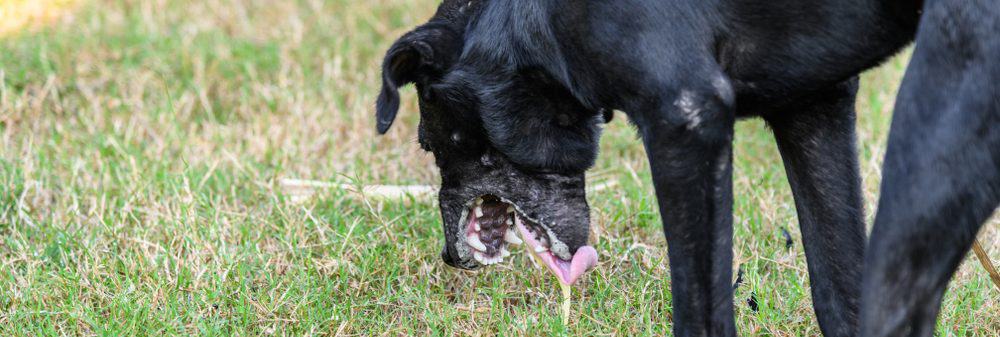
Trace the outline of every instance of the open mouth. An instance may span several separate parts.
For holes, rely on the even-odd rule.
[[[518,209],[516,205],[491,195],[486,195],[477,198],[470,202],[469,208],[462,220],[467,223],[464,243],[459,243],[468,247],[475,261],[482,265],[492,265],[502,262],[504,258],[510,256],[509,246],[526,244],[528,251],[536,256],[564,284],[571,284],[597,263],[596,250],[589,246],[580,246],[574,254],[570,254],[568,246],[557,239],[551,228],[525,216]]]

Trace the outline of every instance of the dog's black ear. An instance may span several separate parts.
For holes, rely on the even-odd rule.
[[[384,59],[382,67],[382,88],[376,103],[377,131],[383,135],[393,123],[400,104],[398,89],[406,84],[430,80],[441,76],[445,70],[453,64],[461,48],[461,42],[458,34],[445,25],[438,25],[428,24],[408,33],[395,42],[388,51]]]
[[[434,55],[433,50],[426,42],[410,39],[404,36],[389,49],[382,66],[382,88],[376,103],[377,130],[381,134],[385,134],[395,119],[400,103],[398,88],[409,83],[416,81],[416,75],[419,65],[433,59]]]

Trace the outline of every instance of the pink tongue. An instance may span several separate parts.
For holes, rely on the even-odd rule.
[[[557,277],[561,283],[568,285],[572,285],[584,274],[596,265],[597,261],[597,252],[592,246],[581,246],[573,256],[571,261],[566,261],[556,256],[549,251],[545,251],[540,253],[535,253],[534,248],[541,244],[534,240],[534,237],[521,222],[520,219],[517,219],[517,227],[522,237],[527,243],[532,254],[536,254]]]
[[[567,271],[568,277],[566,280],[562,279],[559,280],[568,285],[575,283],[576,280],[592,268],[597,264],[597,252],[592,246],[583,246],[578,248],[577,252],[575,253],[571,262],[569,270]]]

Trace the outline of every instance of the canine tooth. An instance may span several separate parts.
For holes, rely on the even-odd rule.
[[[477,198],[475,202],[476,205],[478,206],[483,204],[484,200],[481,198]]]
[[[483,217],[484,213],[482,208],[478,206],[475,209],[475,213],[477,217]]]
[[[507,257],[511,255],[511,253],[505,248],[501,248],[501,257]]]
[[[481,226],[479,222],[477,221],[474,226],[475,231],[481,231]]]
[[[484,251],[488,248],[483,244],[478,235],[474,234],[471,234],[467,236],[467,241],[470,246],[480,251]]]
[[[507,230],[504,237],[505,241],[512,244],[516,245],[520,245],[524,242],[515,234],[513,230]]]
[[[513,220],[512,218],[508,218],[506,222],[506,223],[508,226],[513,225]]]
[[[512,206],[508,206],[507,211],[507,213],[514,213],[515,211],[514,207]]]
[[[483,253],[477,251],[477,252],[474,253],[474,258],[482,264],[486,265],[490,264],[488,262],[488,260],[483,254]]]
[[[536,253],[540,253],[548,251],[548,248],[544,246],[540,245],[535,247],[535,251]]]

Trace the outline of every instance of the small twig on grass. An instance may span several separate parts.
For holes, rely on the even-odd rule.
[[[985,251],[982,247],[978,239],[975,239],[972,247],[975,254],[983,266],[986,270],[994,284],[1000,289],[1000,274],[989,258],[988,254]]]
[[[405,200],[407,196],[417,199],[429,198],[437,192],[437,189],[432,186],[424,185],[359,185],[320,181],[283,178],[279,180],[279,184],[284,192],[291,196],[291,201],[296,202],[303,201],[313,196],[318,190],[329,189],[335,189],[350,192],[350,194],[357,197],[368,198],[379,200]]]
[[[293,202],[303,201],[313,196],[318,190],[329,189],[334,189],[346,191],[362,200],[369,199],[380,201],[391,200],[400,200],[407,201],[409,196],[415,200],[424,200],[432,198],[438,191],[437,187],[428,185],[360,185],[310,180],[281,178],[278,182],[281,188],[286,194],[290,195]],[[618,185],[617,180],[608,180],[595,183],[587,188],[587,193],[595,193],[612,188]]]

